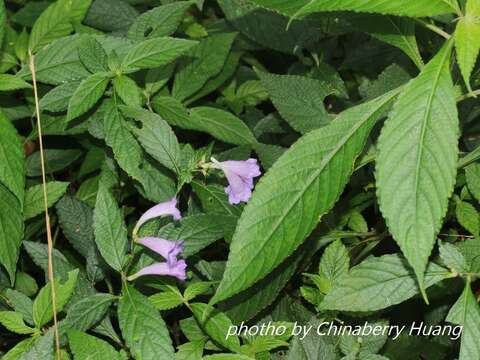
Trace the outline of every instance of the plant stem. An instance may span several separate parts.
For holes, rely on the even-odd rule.
[[[51,297],[53,317],[53,326],[55,341],[57,359],[61,360],[60,343],[58,328],[56,305],[56,294],[54,274],[53,253],[53,244],[49,213],[48,210],[48,196],[46,182],[46,177],[44,153],[42,134],[40,116],[40,110],[36,79],[34,56],[31,50],[29,50],[29,67],[31,72],[33,85],[35,103],[37,127],[38,129],[39,148],[41,166],[42,184],[44,203],[45,219],[46,223],[47,241],[48,271],[48,278],[51,288]]]
[[[437,26],[420,19],[415,19],[415,21],[423,26],[428,29],[434,32],[448,40],[449,39],[451,38],[451,35],[446,32]]]

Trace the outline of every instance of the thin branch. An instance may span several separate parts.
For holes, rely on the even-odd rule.
[[[423,26],[428,29],[434,32],[448,40],[449,39],[451,38],[451,35],[435,25],[427,22],[423,20],[419,19],[415,19],[415,21]]]
[[[48,210],[48,196],[46,182],[46,177],[44,153],[42,134],[40,116],[40,109],[39,102],[36,79],[35,63],[34,56],[29,49],[29,67],[31,72],[33,85],[34,94],[39,145],[42,179],[42,183],[45,215],[47,238],[48,268],[48,279],[50,283],[51,291],[51,297],[53,317],[54,324],[53,324],[55,340],[57,359],[61,360],[60,343],[58,328],[56,305],[56,294],[54,274],[53,253],[53,244],[49,213]]]

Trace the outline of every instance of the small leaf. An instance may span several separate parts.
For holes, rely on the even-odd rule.
[[[24,213],[24,219],[29,219],[35,216],[44,212],[43,186],[41,184],[35,185],[27,189],[25,196]],[[48,208],[54,204],[62,197],[66,190],[69,184],[68,182],[53,181],[46,183],[48,198]]]
[[[337,280],[343,275],[347,274],[349,269],[349,265],[350,259],[346,248],[340,240],[337,240],[326,248],[320,262],[319,267],[319,274],[322,275],[333,283]]]
[[[23,80],[19,77],[14,75],[8,74],[0,74],[0,91],[10,91],[22,89],[26,89],[31,88],[31,85]]]
[[[216,282],[208,281],[200,281],[189,285],[186,289],[184,293],[184,297],[186,301],[189,301],[200,295],[205,293],[209,291]]]
[[[35,329],[28,326],[24,323],[22,315],[20,313],[12,311],[0,311],[0,324],[1,324],[10,331],[19,334],[30,334],[35,332]]]
[[[81,81],[72,81],[58,86],[54,88],[47,93],[41,98],[40,103],[40,109],[53,112],[60,112],[64,111],[68,109],[68,104],[70,100],[79,86]]]
[[[121,75],[122,76],[117,76],[113,79],[113,83],[114,89],[116,93],[123,102],[127,105],[135,107],[140,107],[142,102],[140,90],[134,80],[127,76]]]
[[[78,50],[79,59],[82,63],[90,72],[94,73],[105,72],[109,70],[107,62],[107,54],[102,46],[94,37],[90,36],[86,36],[83,41]]]
[[[455,211],[458,222],[468,231],[474,236],[478,237],[480,230],[480,218],[478,213],[474,206],[469,203],[462,201],[457,201]]]
[[[446,266],[453,271],[458,272],[456,273],[468,272],[470,271],[470,267],[467,261],[459,248],[452,244],[444,242],[439,242],[439,248],[440,256]]]
[[[70,331],[68,334],[69,344],[73,354],[74,354],[76,360],[104,360],[102,359],[120,360],[124,359],[109,343],[97,337],[89,335],[79,331]]]
[[[181,293],[176,289],[171,289],[171,287],[166,287],[165,291],[160,292],[153,295],[149,297],[150,302],[159,310],[167,310],[172,309],[183,304],[184,300]]]
[[[67,329],[74,329],[82,331],[85,331],[97,324],[104,318],[111,304],[116,298],[116,297],[110,294],[97,293],[79,301],[69,308],[68,312],[63,324]]]

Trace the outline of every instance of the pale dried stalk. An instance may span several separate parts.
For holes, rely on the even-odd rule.
[[[40,151],[40,156],[44,204],[47,238],[48,268],[48,279],[50,283],[53,318],[54,324],[53,323],[57,359],[61,360],[60,343],[56,307],[56,294],[54,274],[53,253],[53,243],[50,223],[50,219],[48,211],[48,196],[46,182],[46,175],[44,153],[40,115],[40,109],[37,88],[35,67],[34,60],[34,56],[29,49],[29,66],[32,78],[34,94],[38,135]]]

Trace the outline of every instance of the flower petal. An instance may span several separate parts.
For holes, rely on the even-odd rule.
[[[151,219],[162,216],[171,215],[176,220],[181,219],[181,215],[180,211],[176,207],[177,203],[177,199],[174,197],[169,201],[158,204],[147,210],[140,218],[135,226],[135,230],[137,230],[146,222]]]
[[[172,265],[165,262],[160,263],[156,263],[145,267],[135,274],[129,277],[129,279],[135,279],[141,276],[148,275],[153,275],[172,276],[177,278],[182,281],[186,279],[186,268],[187,266],[185,260],[181,260]]]
[[[166,259],[169,264],[173,264],[177,261],[177,257],[183,250],[183,241],[171,241],[155,237],[145,237],[139,239],[138,242],[139,243],[160,255]]]

